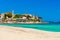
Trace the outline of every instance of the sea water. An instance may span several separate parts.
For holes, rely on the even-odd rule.
[[[5,26],[12,26],[10,27],[14,26],[12,27],[18,27],[29,28],[41,30],[48,31],[56,32],[60,32],[60,24],[20,24],[14,23],[16,24],[0,24],[0,25]]]

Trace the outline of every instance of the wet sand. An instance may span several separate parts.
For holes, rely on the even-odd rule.
[[[27,28],[23,28],[13,27],[1,26],[0,27],[0,40],[60,40],[60,32],[50,32],[39,30],[31,29]]]

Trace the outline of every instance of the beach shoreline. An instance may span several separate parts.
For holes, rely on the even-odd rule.
[[[51,32],[39,30],[32,29],[28,28],[24,28],[12,27],[8,26],[10,27],[6,26],[0,26],[0,40],[60,40],[60,32]]]

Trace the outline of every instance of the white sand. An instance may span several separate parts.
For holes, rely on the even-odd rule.
[[[13,27],[1,27],[0,25],[0,40],[60,40],[60,32],[49,32],[43,31],[32,29],[21,28]]]

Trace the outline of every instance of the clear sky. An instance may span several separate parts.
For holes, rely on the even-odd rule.
[[[60,0],[0,0],[0,13],[7,12],[9,12],[13,10],[16,12],[14,13],[23,14],[25,13],[30,14],[40,16],[43,18],[43,21],[60,21]]]

